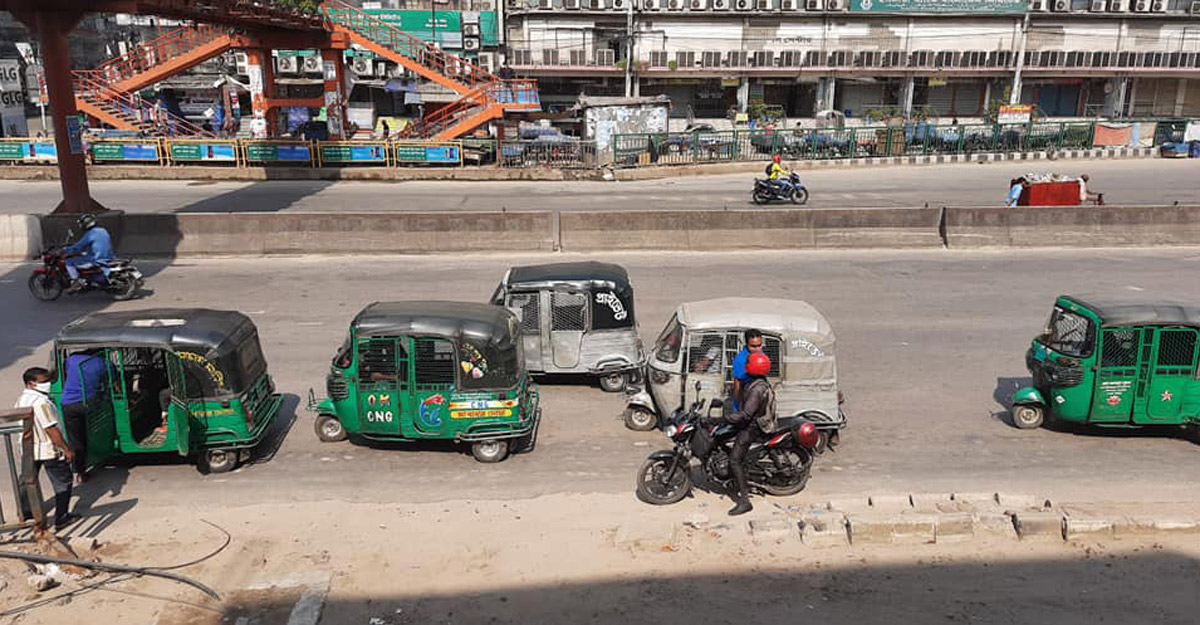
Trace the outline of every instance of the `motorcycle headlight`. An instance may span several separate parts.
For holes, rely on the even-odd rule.
[[[666,435],[670,438],[674,438],[679,431],[679,427],[675,425],[670,425],[665,428]]]

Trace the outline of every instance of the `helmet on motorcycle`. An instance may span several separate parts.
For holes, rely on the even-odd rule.
[[[754,352],[749,354],[746,366],[746,374],[753,376],[767,376],[771,368],[771,363],[770,359],[765,353],[759,352]]]
[[[774,154],[772,158],[773,162],[778,163],[782,162],[781,161],[781,155],[777,154]]]
[[[77,220],[77,225],[83,230],[89,230],[97,225],[97,221],[94,215],[88,213],[80,216]]]

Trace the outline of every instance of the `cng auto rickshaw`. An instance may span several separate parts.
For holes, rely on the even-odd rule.
[[[64,381],[70,376],[79,375],[85,387],[100,388],[98,396],[85,397],[88,466],[96,466],[118,455],[170,452],[196,458],[202,470],[216,474],[234,469],[263,438],[279,412],[282,401],[267,370],[256,327],[248,317],[239,312],[198,309],[153,309],[136,311],[94,313],[71,322],[60,331],[54,342],[53,367],[57,373],[51,395],[60,403]],[[101,358],[103,367],[87,367],[90,372],[103,371],[99,385],[85,379],[80,359]]]
[[[1056,299],[1047,327],[1026,353],[1026,363],[1033,379],[1033,386],[1020,389],[1013,396],[1012,420],[1018,428],[1037,428],[1050,419],[1109,427],[1132,427],[1158,425],[1184,425],[1200,423],[1200,379],[1196,378],[1200,327],[1200,306],[1157,302],[1134,302],[1063,295]]]
[[[491,299],[492,304],[505,307],[516,315],[519,320],[526,369],[532,373],[584,373],[597,376],[602,390],[619,393],[624,387],[628,373],[643,365],[644,357],[634,312],[633,290],[626,270],[619,265],[596,262],[570,262],[516,267],[509,269]]]
[[[479,462],[500,462],[512,452],[533,451],[540,419],[539,392],[522,365],[517,318],[503,308],[480,303],[413,301],[373,303],[362,310],[352,321],[347,338],[335,356],[326,383],[328,397],[318,401],[310,390],[309,409],[318,414],[314,425],[318,438],[326,443],[344,440],[351,435],[374,441],[450,440],[471,444],[472,453]]]
[[[693,400],[708,402],[720,398],[726,410],[732,407],[732,361],[744,345],[744,331],[757,328],[763,335],[763,351],[773,363],[768,378],[775,390],[777,413],[780,418],[800,416],[813,423],[821,434],[820,451],[837,441],[838,432],[846,425],[837,379],[834,332],[825,317],[804,301],[749,298],[725,298],[681,304],[658,338],[638,379],[627,385],[624,420],[628,429],[650,431]]]

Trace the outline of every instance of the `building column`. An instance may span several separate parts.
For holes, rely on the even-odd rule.
[[[915,77],[909,73],[904,79],[901,90],[901,105],[903,117],[907,119],[912,115],[914,101],[915,83]]]
[[[1105,117],[1120,117],[1123,113],[1123,106],[1128,88],[1129,78],[1121,76],[1110,79],[1106,84],[1106,89],[1103,113]]]
[[[344,63],[342,51],[337,49],[321,49],[324,83],[324,96],[327,124],[331,140],[343,140],[345,136],[345,98],[343,92]]]
[[[1129,85],[1127,89],[1129,98],[1123,99],[1121,115],[1124,116],[1133,117],[1135,113],[1135,106],[1137,98],[1138,90],[1141,80],[1135,76],[1127,79]],[[1126,107],[1124,101],[1128,103]]]
[[[68,37],[82,14],[53,11],[38,11],[33,21],[38,34],[44,67],[46,87],[51,108],[58,167],[63,199],[53,212],[73,214],[90,212],[98,208],[90,196],[84,153],[81,140],[72,76]],[[68,118],[74,118],[76,123],[69,124]],[[73,142],[79,150],[72,150]]]
[[[1178,117],[1183,116],[1183,112],[1185,107],[1185,103],[1187,90],[1187,79],[1183,78],[1178,79],[1176,97],[1173,109],[1173,116]]]
[[[817,85],[815,112],[819,112],[825,110],[833,110],[836,98],[836,77],[829,76],[820,78]]]
[[[738,112],[743,113],[747,113],[749,106],[750,78],[748,77],[741,77],[737,93],[737,102]]]
[[[258,48],[246,49],[249,81],[253,114],[266,120],[267,131],[269,136],[274,136],[278,130],[277,119],[277,110],[271,107],[270,100],[276,96],[272,55],[270,50]]]

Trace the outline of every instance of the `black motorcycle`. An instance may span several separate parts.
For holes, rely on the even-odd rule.
[[[636,494],[641,501],[656,505],[668,505],[680,501],[690,493],[692,486],[690,467],[693,456],[698,459],[706,479],[717,481],[728,493],[734,478],[730,466],[730,454],[738,430],[727,422],[711,427],[701,427],[700,423],[704,400],[697,399],[688,409],[678,409],[666,424],[665,432],[675,443],[674,450],[662,450],[652,453],[638,471]],[[779,429],[764,440],[753,442],[745,456],[746,473],[751,486],[774,496],[787,496],[803,491],[809,478],[815,449],[820,439],[820,434],[813,423],[801,416],[779,419]],[[710,413],[723,407],[721,400],[713,400],[707,409]]]
[[[797,173],[793,172],[786,179],[778,180],[773,182],[766,179],[756,178],[752,194],[752,198],[755,203],[761,205],[777,200],[782,201],[788,201],[798,205],[806,204],[810,193],[801,182]]]
[[[102,290],[110,294],[115,300],[122,301],[132,299],[144,284],[144,276],[131,261],[126,259],[115,259],[104,262],[104,268],[98,265],[88,268],[82,268],[78,270],[83,286],[79,291],[67,291],[71,283],[66,263],[67,257],[59,247],[52,247],[41,253],[42,264],[34,268],[32,275],[28,278],[28,287],[36,299],[43,301],[52,301],[57,299],[64,293],[81,293],[96,290]],[[105,267],[108,271],[107,277],[104,271]]]

